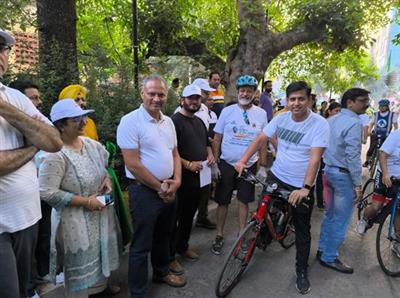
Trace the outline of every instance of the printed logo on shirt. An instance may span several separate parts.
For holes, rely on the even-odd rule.
[[[293,143],[297,145],[299,144],[305,135],[305,133],[300,132],[287,129],[282,127],[278,127],[276,133],[278,137],[279,138],[286,141],[290,143]]]
[[[378,120],[376,124],[378,126],[376,127],[382,128],[386,128],[388,124],[386,120],[387,119],[382,119],[382,118]]]

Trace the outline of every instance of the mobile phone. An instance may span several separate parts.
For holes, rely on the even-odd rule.
[[[114,202],[114,201],[111,195],[112,194],[103,194],[105,195],[97,196],[96,199],[99,200],[103,205],[107,206],[115,203]]]

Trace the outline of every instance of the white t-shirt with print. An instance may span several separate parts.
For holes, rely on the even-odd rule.
[[[5,232],[12,233],[28,228],[37,222],[41,217],[39,183],[37,177],[37,170],[33,159],[18,169],[8,174],[0,176],[0,234]],[[0,83],[0,95],[1,99],[9,103],[28,115],[36,117],[47,124],[52,125],[50,121],[45,117],[36,109],[31,100],[19,91],[5,86]],[[25,147],[24,137],[20,131],[8,123],[4,118],[0,116],[0,151],[11,150]]]
[[[223,109],[217,121],[214,132],[223,135],[221,147],[221,159],[234,166],[242,156],[251,142],[257,137],[267,123],[267,113],[262,109],[253,105],[250,109],[246,110],[248,122],[246,124],[244,111],[238,104],[234,104]],[[255,153],[250,159],[247,164],[248,167],[254,164],[258,159],[258,153]]]
[[[382,151],[388,154],[389,155],[387,161],[388,172],[390,176],[394,176],[400,178],[400,130],[396,130],[396,131],[391,132],[387,138],[385,140],[380,149]]]
[[[286,112],[274,117],[270,123],[264,128],[263,133],[270,138],[275,135],[278,137],[278,145],[276,158],[271,169],[272,173],[283,182],[296,187],[303,187],[305,175],[309,162],[310,156],[310,149],[316,147],[321,147],[326,148],[329,143],[329,137],[330,131],[328,123],[323,117],[315,113],[311,112],[306,120],[299,122],[295,122],[292,118],[292,112]]]

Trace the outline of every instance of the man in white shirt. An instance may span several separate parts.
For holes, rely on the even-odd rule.
[[[248,213],[248,203],[254,201],[255,192],[254,185],[240,178],[234,168],[234,166],[245,151],[247,147],[258,135],[267,123],[267,115],[264,110],[252,104],[255,92],[258,85],[257,80],[253,77],[248,75],[240,76],[236,83],[238,98],[238,103],[225,107],[221,113],[214,129],[215,133],[214,139],[212,144],[215,157],[218,157],[221,149],[220,161],[218,165],[221,175],[216,187],[215,200],[218,204],[217,213],[217,232],[216,237],[211,249],[214,254],[220,255],[224,243],[223,232],[228,210],[234,188],[237,189],[237,197],[239,204],[239,227],[241,231],[245,227]],[[255,151],[246,165],[251,172],[255,173],[259,156]],[[265,166],[266,146],[263,146],[260,156],[261,162],[261,166]]]
[[[177,140],[175,128],[172,120],[161,112],[167,97],[167,82],[159,76],[153,75],[144,79],[141,94],[143,104],[137,109],[126,115],[122,118],[117,131],[117,142],[122,151],[125,164],[126,176],[133,181],[128,190],[134,231],[130,252],[129,267],[129,282],[131,297],[144,298],[148,296],[147,280],[148,276],[148,255],[151,251],[153,273],[153,281],[162,282],[175,287],[183,287],[186,283],[185,278],[170,273],[169,266],[170,240],[175,214],[175,195],[181,183],[181,162],[177,147]]]
[[[41,114],[27,97],[17,90],[9,88],[0,83],[0,269],[0,298],[28,297],[27,288],[30,277],[32,257],[36,243],[37,235],[37,222],[41,218],[39,188],[36,168],[32,158],[40,150],[51,152],[56,152],[61,149],[62,143],[58,131],[51,126],[51,122]],[[8,69],[8,54],[15,40],[12,35],[0,29],[0,78]]]
[[[235,167],[239,174],[246,168],[246,164],[253,154],[269,139],[276,137],[277,141],[277,156],[267,177],[268,184],[276,183],[278,187],[292,191],[287,201],[294,206],[293,211],[294,226],[296,233],[296,287],[299,293],[304,294],[308,293],[310,288],[307,271],[311,243],[310,224],[311,215],[314,202],[312,198],[307,199],[313,186],[319,167],[322,154],[329,141],[329,126],[326,120],[319,115],[311,111],[309,107],[311,100],[311,89],[304,81],[290,83],[286,90],[288,112],[275,116],[253,143],[249,147],[237,163]]]

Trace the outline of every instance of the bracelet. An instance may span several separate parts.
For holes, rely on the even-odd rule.
[[[93,199],[89,199],[87,205],[89,206],[87,206],[89,210],[92,210],[91,205],[91,200]]]

